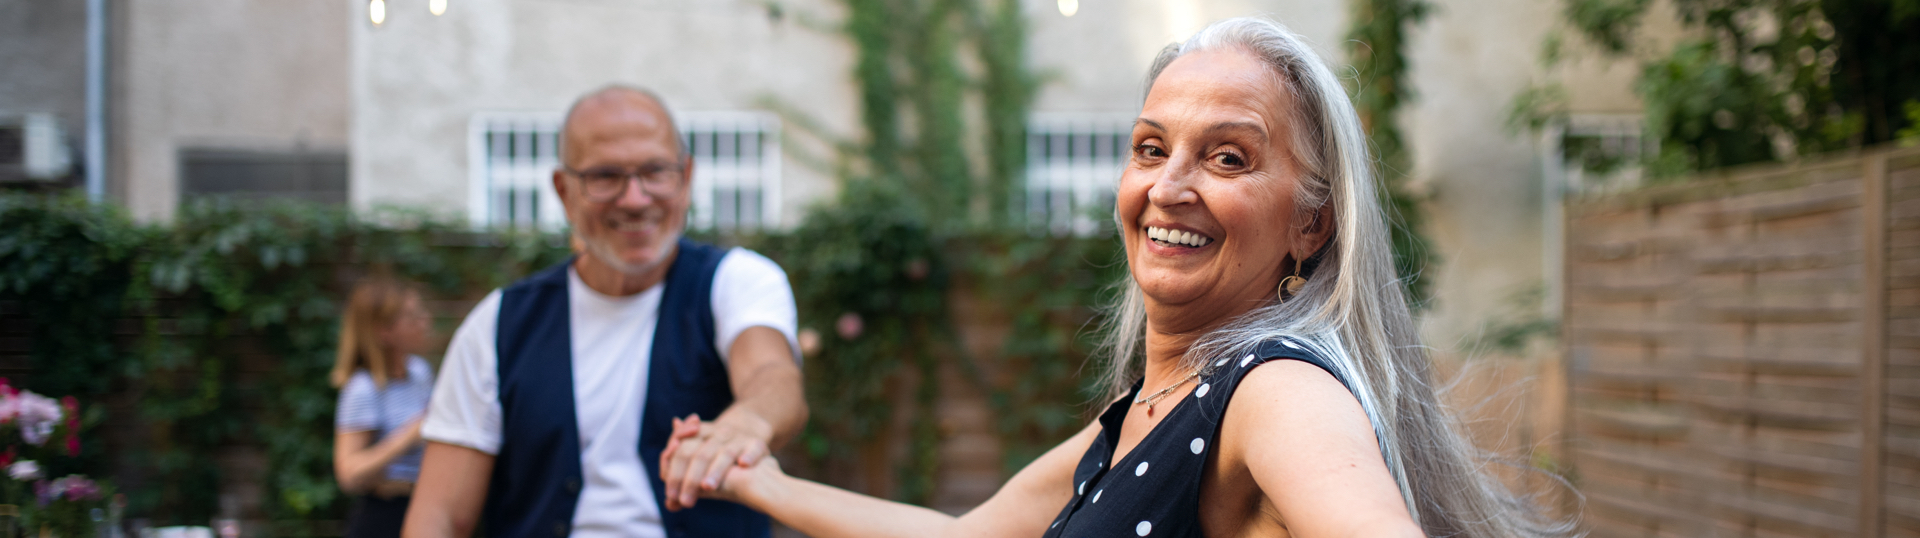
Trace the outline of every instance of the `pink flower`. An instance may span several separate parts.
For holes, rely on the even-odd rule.
[[[12,465],[17,456],[16,455],[15,448],[9,446],[4,453],[0,453],[0,467],[7,467]]]
[[[79,437],[76,433],[75,435],[68,436],[66,446],[69,457],[78,456],[81,447]]]
[[[845,312],[836,321],[836,331],[839,336],[846,340],[851,340],[857,338],[863,332],[864,326],[862,318],[856,313],[850,312]]]

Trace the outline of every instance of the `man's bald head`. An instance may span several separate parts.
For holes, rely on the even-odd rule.
[[[646,130],[655,130],[664,128],[679,153],[685,153],[676,125],[661,99],[650,90],[624,85],[609,85],[588,93],[575,100],[568,109],[559,133],[559,153],[563,165],[573,166],[578,155],[576,145],[591,142],[594,137],[602,135],[608,123]]]

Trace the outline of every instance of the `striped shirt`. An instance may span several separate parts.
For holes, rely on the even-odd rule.
[[[434,382],[434,374],[430,365],[419,356],[410,356],[407,365],[408,376],[404,379],[389,379],[384,389],[378,388],[370,374],[364,369],[356,370],[341,389],[336,416],[336,433],[375,432],[377,439],[385,439],[389,433],[402,429],[425,413]],[[385,479],[412,481],[417,479],[423,451],[423,447],[415,447],[390,463],[386,468]]]

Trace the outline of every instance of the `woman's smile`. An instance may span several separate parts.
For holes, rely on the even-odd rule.
[[[1239,50],[1195,53],[1173,62],[1156,82],[1134,127],[1132,156],[1123,174],[1117,198],[1133,274],[1149,301],[1150,320],[1157,328],[1184,332],[1214,325],[1271,299],[1295,240],[1293,192],[1298,172],[1284,144],[1288,131],[1285,93],[1258,60]]]

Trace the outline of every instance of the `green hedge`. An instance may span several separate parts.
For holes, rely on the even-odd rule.
[[[74,471],[116,478],[133,503],[132,514],[163,524],[204,522],[218,510],[219,452],[230,446],[256,446],[268,456],[266,515],[280,521],[339,519],[346,508],[331,477],[333,390],[327,384],[341,301],[354,279],[375,270],[422,282],[432,299],[467,301],[568,255],[563,235],[534,233],[474,233],[457,224],[397,210],[356,216],[334,208],[286,203],[210,201],[191,204],[169,225],[136,224],[119,211],[70,198],[0,195],[0,299],[26,315],[31,344],[25,387],[45,394],[79,396],[97,418],[110,402],[122,402],[116,424],[132,424],[136,439],[109,456],[95,427]],[[1015,374],[993,379],[967,369],[992,397],[1009,450],[1007,465],[1016,468],[1081,425],[1079,372],[1095,304],[1119,267],[1113,239],[1038,238],[1019,231],[978,231],[943,235],[896,203],[853,199],[814,215],[791,232],[726,239],[764,252],[788,269],[800,304],[802,326],[821,334],[821,350],[806,363],[808,397],[815,413],[799,443],[800,464],[824,470],[860,464],[864,443],[885,431],[893,409],[904,404],[912,409],[911,458],[893,465],[898,498],[924,501],[931,490],[938,434],[931,408],[941,389],[931,371],[943,361]],[[956,281],[1002,312],[1013,329],[1002,354],[969,358],[959,345],[947,301]],[[848,313],[864,321],[860,335],[843,338],[833,324]],[[449,334],[464,312],[439,312],[442,335]]]

